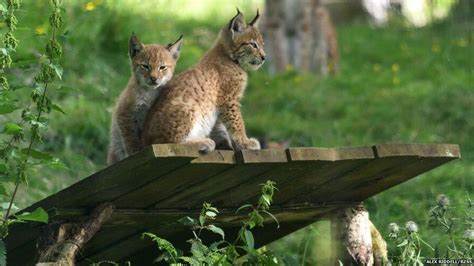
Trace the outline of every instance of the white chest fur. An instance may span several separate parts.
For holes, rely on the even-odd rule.
[[[218,115],[216,110],[214,110],[209,112],[204,115],[198,116],[195,120],[192,128],[186,139],[186,141],[187,141],[198,138],[204,138],[208,137],[216,122],[217,118]]]

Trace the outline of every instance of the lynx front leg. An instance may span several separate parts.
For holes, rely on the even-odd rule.
[[[228,133],[227,130],[222,122],[218,120],[215,125],[211,132],[211,139],[215,142],[217,151],[218,150],[233,150],[232,142]]]
[[[244,122],[241,113],[240,107],[240,103],[230,102],[225,105],[221,110],[219,119],[223,122],[231,136],[234,145],[234,149],[237,150],[249,149],[250,150],[260,150],[260,144],[257,139],[252,138],[248,138],[246,134]]]

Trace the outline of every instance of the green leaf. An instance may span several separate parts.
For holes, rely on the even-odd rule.
[[[17,215],[16,214],[16,218],[22,221],[32,221],[46,223],[48,222],[48,214],[40,207],[33,211],[34,212],[28,213],[27,212]]]
[[[215,212],[211,211],[206,211],[205,214],[206,216],[211,218],[215,218],[217,214]]]
[[[249,250],[249,251],[254,250],[254,238],[252,232],[249,230],[245,230],[244,233],[245,241],[247,246]]]
[[[0,205],[3,210],[7,210],[10,204],[9,202],[2,202]],[[13,204],[12,203],[11,210],[18,210],[19,208]]]
[[[42,160],[50,161],[54,159],[53,158],[52,156],[48,154],[34,149],[30,149],[29,154],[29,156],[35,159]],[[22,153],[26,155],[27,153],[28,155],[28,148],[24,148],[20,150],[21,152]]]
[[[206,228],[213,232],[222,236],[222,240],[223,239],[225,238],[225,234],[223,230],[220,228],[214,225],[210,225]]]
[[[6,123],[3,130],[4,133],[10,135],[15,135],[21,133],[23,130],[23,128],[17,124],[15,123]]]
[[[184,217],[178,220],[178,222],[186,226],[197,226],[198,224],[198,222],[194,219],[188,216]]]
[[[204,215],[200,215],[199,218],[199,222],[201,226],[205,226],[204,225],[206,221],[206,216]]]
[[[52,109],[57,111],[65,115],[66,115],[65,111],[58,105],[53,103],[51,106]]]
[[[56,76],[60,79],[62,79],[63,70],[61,66],[56,64],[51,64],[51,67],[55,70]]]
[[[192,244],[191,249],[191,253],[192,253],[194,257],[198,258],[200,260],[204,260],[205,258],[205,254],[206,248],[204,245],[197,241],[193,241]]]
[[[241,210],[245,208],[250,208],[254,207],[250,204],[245,204],[247,205],[243,205],[238,208],[235,213],[236,214]]]
[[[401,247],[407,245],[408,244],[408,240],[406,239],[404,239],[401,243],[397,245],[397,247]]]
[[[20,108],[14,104],[9,102],[2,102],[4,103],[0,103],[0,114],[7,114],[12,112]]]
[[[4,241],[2,240],[4,239],[0,239],[0,266],[6,266],[6,246]]]
[[[263,212],[270,216],[277,224],[277,228],[278,230],[280,226],[279,222],[275,216],[271,213],[265,210],[261,211]]]

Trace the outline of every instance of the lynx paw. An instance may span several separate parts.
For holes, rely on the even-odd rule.
[[[196,143],[198,144],[198,149],[199,153],[206,154],[214,150],[215,150],[216,145],[214,141],[211,139],[204,139]]]
[[[260,144],[258,140],[254,138],[250,138],[238,143],[236,141],[235,146],[236,146],[235,149],[238,150],[260,150],[261,148]]]

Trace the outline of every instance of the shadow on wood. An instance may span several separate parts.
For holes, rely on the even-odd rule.
[[[259,229],[255,233],[258,246],[265,245],[320,219],[327,219],[331,213],[337,210],[358,206],[361,201],[447,162],[460,157],[459,146],[447,144],[424,145],[416,144],[388,144],[365,147],[335,148],[296,148],[239,152],[227,151],[214,151],[206,155],[200,155],[192,145],[163,144],[151,146],[132,156],[92,175],[63,190],[44,199],[23,210],[28,212],[40,206],[50,213],[50,219],[52,223],[73,222],[85,216],[100,203],[110,202],[116,207],[110,218],[83,249],[78,260],[78,265],[87,265],[92,261],[110,260],[139,262],[154,257],[152,242],[139,239],[141,233],[147,231],[177,242],[177,246],[186,245],[185,240],[191,237],[189,230],[176,221],[183,216],[197,217],[203,201],[210,202],[220,210],[221,214],[216,222],[230,232],[237,231],[246,215],[233,213],[239,206],[254,202],[260,194],[260,185],[267,180],[276,181],[279,190],[275,195],[271,211],[279,220],[282,225],[279,230],[270,225]],[[35,261],[36,243],[41,230],[40,225],[30,223],[13,225],[7,240],[9,265],[33,265]]]

